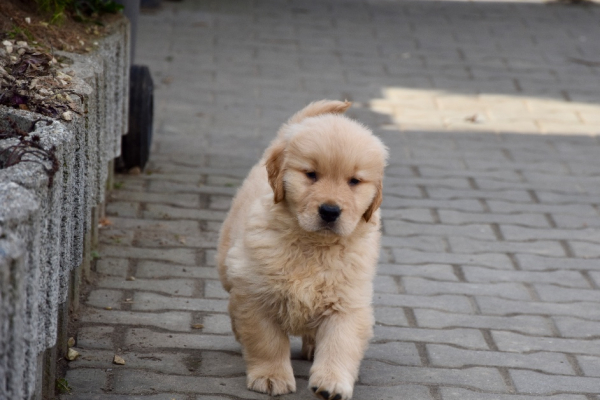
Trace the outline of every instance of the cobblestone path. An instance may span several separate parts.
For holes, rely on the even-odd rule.
[[[234,191],[283,121],[309,101],[325,98],[353,100],[350,115],[370,126],[390,146],[391,158],[386,177],[383,210],[383,247],[375,289],[376,325],[374,339],[362,364],[355,399],[465,400],[600,400],[600,142],[594,134],[600,133],[600,7],[519,2],[274,0],[270,1],[186,0],[179,3],[163,2],[162,10],[142,16],[136,62],[151,66],[156,84],[155,148],[147,171],[139,176],[120,175],[107,207],[111,225],[102,230],[95,284],[81,307],[77,347],[83,356],[70,364],[67,379],[74,392],[63,400],[170,400],[264,399],[268,396],[246,391],[241,350],[231,334],[226,310],[227,298],[217,279],[214,258],[218,230]],[[299,392],[282,399],[311,399],[306,383],[310,363],[299,360],[299,341],[292,347]],[[114,353],[124,358],[126,365],[112,365]]]

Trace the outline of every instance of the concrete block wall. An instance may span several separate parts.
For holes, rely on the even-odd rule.
[[[33,400],[53,395],[56,359],[66,350],[66,326],[68,308],[75,306],[82,266],[89,265],[92,233],[100,216],[113,158],[120,156],[121,136],[127,132],[129,76],[129,26],[124,20],[114,25],[114,33],[102,39],[94,52],[84,55],[61,53],[74,62],[64,70],[74,76],[72,89],[81,96],[81,106],[86,111],[69,122],[40,116],[31,112],[0,107],[0,130],[10,129],[9,118],[22,129],[38,135],[43,146],[48,150],[54,145],[59,167],[51,183],[41,164],[24,162],[3,169],[0,159],[0,399]],[[16,142],[12,140],[0,140],[0,151]]]

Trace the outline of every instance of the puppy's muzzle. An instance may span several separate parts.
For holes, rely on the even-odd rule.
[[[322,220],[327,223],[331,223],[336,221],[339,217],[342,211],[339,206],[335,205],[327,204],[322,204],[319,208],[319,214]]]

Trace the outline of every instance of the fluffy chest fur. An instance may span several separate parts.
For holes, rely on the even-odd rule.
[[[318,234],[297,229],[296,222],[284,209],[265,202],[259,202],[258,207],[271,207],[271,212],[265,213],[261,210],[252,210],[248,218],[244,236],[235,242],[228,255],[229,276],[238,292],[251,301],[267,315],[274,315],[282,328],[289,333],[298,335],[315,329],[323,317],[335,312],[350,312],[354,308],[369,306],[372,293],[372,280],[375,270],[379,237],[378,222],[366,223],[358,227],[354,235],[346,237]],[[258,217],[270,214],[273,218]],[[370,243],[365,247],[365,241]]]

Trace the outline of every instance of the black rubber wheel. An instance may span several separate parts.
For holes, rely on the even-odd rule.
[[[119,169],[124,170],[129,170],[138,166],[142,171],[148,161],[152,139],[154,105],[153,92],[153,82],[148,66],[132,65],[130,71],[130,89],[129,122],[128,133],[122,137],[122,152],[119,164]]]

